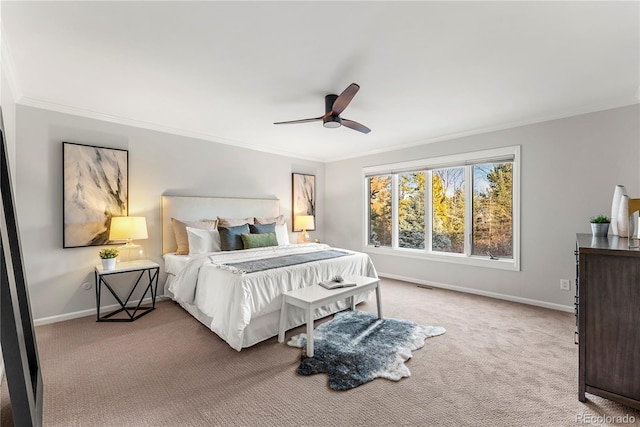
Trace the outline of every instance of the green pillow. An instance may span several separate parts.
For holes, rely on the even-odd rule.
[[[272,233],[254,234],[242,233],[241,236],[245,250],[246,249],[274,246],[278,246],[276,235],[273,231]]]

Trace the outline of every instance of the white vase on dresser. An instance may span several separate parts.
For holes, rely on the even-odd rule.
[[[620,209],[620,205],[622,196],[626,194],[626,188],[622,185],[616,185],[614,189],[614,193],[612,202],[611,215],[610,219],[611,223],[610,223],[613,235],[618,235],[618,216]]]
[[[617,223],[618,235],[621,237],[629,237],[633,235],[634,224],[630,220],[628,213],[629,203],[630,197],[624,194],[621,198],[620,204],[617,216]]]

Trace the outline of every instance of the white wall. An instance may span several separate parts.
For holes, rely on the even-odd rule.
[[[311,235],[335,246],[363,250],[361,167],[519,144],[522,148],[522,272],[513,272],[372,254],[375,265],[381,274],[456,287],[474,292],[530,300],[555,307],[571,307],[575,272],[573,252],[575,232],[589,232],[588,218],[595,214],[609,212],[614,184],[625,184],[631,197],[640,197],[639,159],[640,155],[639,106],[633,106],[410,148],[382,154],[325,164],[264,153],[19,105],[15,107],[16,137],[16,199],[24,259],[34,319],[57,320],[69,315],[93,314],[95,309],[94,292],[80,289],[83,282],[93,282],[93,265],[98,262],[97,247],[62,249],[62,140],[129,150],[129,196],[130,214],[147,216],[150,238],[142,243],[151,259],[161,262],[160,195],[165,194],[280,198],[282,212],[290,218],[291,172],[315,173],[318,196],[318,231]],[[560,278],[572,278],[572,292],[559,291]]]
[[[10,164],[11,174],[14,183],[15,181],[15,158],[16,154],[15,133],[15,112],[16,110],[15,95],[12,90],[12,87],[7,79],[7,73],[3,71],[0,71],[0,104],[2,107],[2,113],[5,132],[5,137],[7,144],[7,153]]]
[[[371,255],[379,274],[437,284],[455,289],[525,301],[555,308],[572,309],[575,281],[575,233],[590,232],[589,218],[600,213],[610,214],[614,185],[624,184],[631,198],[640,198],[640,107],[636,105],[626,107],[425,145],[392,152],[326,164],[326,239],[331,245],[358,250],[363,250],[363,182],[361,172],[363,167],[521,144],[521,272],[516,272],[375,254]],[[559,281],[564,278],[571,278],[571,292],[559,290]]]
[[[318,229],[312,237],[324,239],[324,164],[275,155],[91,119],[18,105],[16,110],[17,126],[17,161],[16,200],[25,267],[34,318],[46,321],[63,319],[68,314],[95,314],[95,293],[80,288],[83,282],[93,283],[93,266],[98,263],[98,247],[62,249],[62,141],[129,150],[129,214],[146,216],[150,239],[136,242],[143,245],[149,257],[162,265],[161,250],[161,218],[160,203],[162,194],[230,197],[279,198],[281,211],[291,223],[291,172],[299,172],[317,175]]]

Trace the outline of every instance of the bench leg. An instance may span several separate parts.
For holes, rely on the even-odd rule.
[[[314,311],[312,306],[309,306],[307,313],[307,357],[313,357],[314,353],[313,336],[314,325],[313,312]]]
[[[283,294],[281,297],[282,299],[279,328],[278,341],[278,342],[282,343],[284,341],[286,324],[286,313],[287,305],[286,298]]]
[[[377,304],[378,318],[381,319],[383,318],[381,303],[381,295],[380,282],[378,282],[376,288],[376,296]]]

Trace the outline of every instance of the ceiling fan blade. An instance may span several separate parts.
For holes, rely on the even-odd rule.
[[[325,117],[323,116],[319,116],[321,117],[296,120],[279,122],[274,122],[274,124],[292,124],[303,123],[321,120]]]
[[[342,92],[334,102],[332,109],[332,115],[339,115],[349,104],[360,88],[359,84],[353,83]]]
[[[364,133],[365,134],[367,134],[372,130],[357,122],[350,120],[346,119],[342,119],[342,125],[354,130]]]

